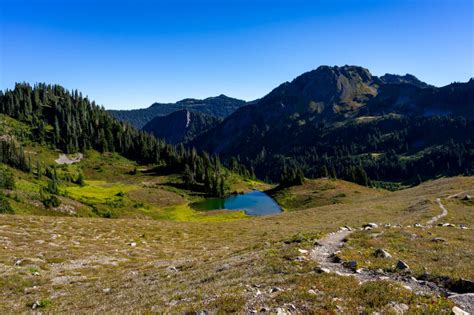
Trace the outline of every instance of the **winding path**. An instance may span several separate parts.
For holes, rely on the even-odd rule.
[[[437,221],[441,218],[446,216],[448,213],[448,211],[442,203],[440,198],[437,198],[436,201],[438,204],[438,205],[442,211],[442,213],[438,215],[433,217],[425,223],[430,226],[431,226]],[[451,196],[447,197],[450,198]],[[453,194],[452,196],[454,196]]]
[[[322,272],[332,272],[342,276],[354,276],[361,282],[377,280],[391,280],[399,283],[408,289],[418,293],[441,294],[445,296],[449,296],[459,307],[473,313],[474,294],[467,294],[453,295],[453,293],[431,282],[418,280],[406,273],[399,273],[376,271],[363,268],[355,271],[345,266],[340,260],[337,255],[345,240],[354,230],[342,229],[336,232],[332,232],[320,239],[310,253],[312,259],[316,261],[320,266]],[[426,224],[430,226],[438,220],[448,214],[446,207],[441,203],[441,199],[437,197],[436,201],[442,213],[431,218]],[[461,194],[463,192],[446,197],[449,199]]]

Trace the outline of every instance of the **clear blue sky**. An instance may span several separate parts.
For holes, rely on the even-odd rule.
[[[145,107],[156,101],[174,101],[187,97],[201,98],[221,94],[249,100],[263,96],[276,86],[320,65],[335,65],[354,64],[369,68],[373,74],[396,73],[411,73],[432,84],[440,86],[456,81],[465,81],[474,76],[474,43],[473,0],[326,0],[245,0],[195,1],[173,0],[166,1],[128,0],[0,0],[0,89],[12,88],[17,81],[58,83],[69,89],[78,89],[107,108],[123,109]]]

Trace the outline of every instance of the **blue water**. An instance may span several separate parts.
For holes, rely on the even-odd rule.
[[[270,215],[268,214],[280,213],[282,210],[280,206],[269,196],[261,191],[254,190],[244,194],[230,196],[223,198],[211,198],[197,203],[191,204],[191,207],[200,211],[204,211],[224,209],[231,210],[244,210],[247,215],[255,216]]]

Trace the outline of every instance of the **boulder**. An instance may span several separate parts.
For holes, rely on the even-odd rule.
[[[348,261],[343,263],[343,265],[347,268],[352,269],[350,270],[356,271],[357,269],[357,262],[353,260],[352,261]]]
[[[400,270],[408,270],[410,269],[407,263],[401,260],[398,260],[397,264],[396,262],[396,268]]]
[[[385,250],[381,248],[379,248],[375,250],[374,255],[375,257],[384,258],[392,258],[392,255]]]
[[[368,223],[364,225],[363,226],[364,229],[371,228],[371,229],[374,228],[378,228],[378,225],[375,223]]]
[[[403,303],[390,302],[386,307],[392,312],[396,314],[402,314],[406,313],[409,309],[408,305],[407,305]]]
[[[330,270],[328,268],[318,267],[314,269],[316,270],[315,271],[318,273],[330,273]]]
[[[455,305],[452,309],[452,313],[455,315],[469,315],[469,313],[463,310],[456,306]]]

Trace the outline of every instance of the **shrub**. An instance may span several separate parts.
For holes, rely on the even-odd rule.
[[[7,214],[13,214],[14,212],[7,198],[4,194],[0,192],[0,213]]]
[[[0,168],[0,189],[8,189],[13,190],[15,187],[15,183],[13,175],[8,169],[4,168]]]

